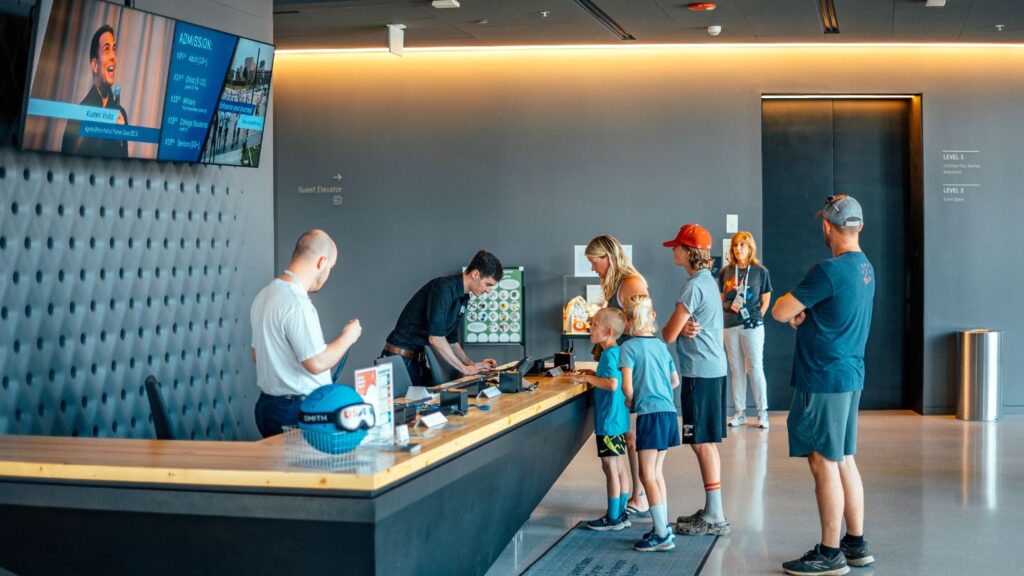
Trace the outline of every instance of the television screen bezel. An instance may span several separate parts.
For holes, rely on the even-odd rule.
[[[43,0],[34,3],[29,13],[30,40],[21,115],[19,120],[17,149],[22,152],[38,153],[71,158],[88,158],[108,160],[153,162],[165,164],[222,166],[241,168],[258,168],[259,166],[246,166],[238,164],[224,164],[204,162],[198,160],[194,162],[133,157],[123,158],[115,158],[109,156],[74,154],[51,150],[29,149],[25,147],[25,132],[27,128],[27,110],[34,78],[36,51],[42,47],[37,45],[46,36],[40,37],[42,4]],[[155,12],[121,4],[110,0],[84,0],[92,2],[112,4],[122,9],[132,10],[205,29],[234,36],[236,39],[231,58],[233,60],[239,41],[245,39],[273,47],[275,56],[277,51],[276,44],[237,34],[169,16]],[[221,83],[213,113],[215,114],[221,100],[226,82],[227,68],[221,76]],[[211,125],[213,114],[206,124],[206,129],[197,158],[202,158]],[[160,114],[161,118],[160,130],[163,135],[163,119],[170,80],[168,77]],[[269,86],[272,91],[273,76],[272,72]],[[168,73],[171,67],[168,61]]]

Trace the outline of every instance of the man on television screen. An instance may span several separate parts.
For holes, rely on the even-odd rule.
[[[94,33],[90,46],[90,58],[89,62],[93,79],[93,85],[80,104],[86,106],[115,109],[119,111],[117,123],[121,125],[127,124],[127,113],[120,105],[120,88],[115,82],[115,75],[118,63],[116,39],[113,28],[105,23]],[[82,123],[76,120],[69,120],[66,125],[62,143],[61,151],[65,153],[92,156],[117,157],[128,158],[127,141],[90,137],[81,135]]]

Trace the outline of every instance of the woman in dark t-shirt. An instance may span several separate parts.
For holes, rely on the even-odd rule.
[[[740,231],[732,237],[728,266],[724,266],[719,275],[719,285],[724,311],[724,340],[735,409],[735,413],[728,426],[737,427],[745,424],[746,390],[748,378],[754,396],[760,428],[769,428],[766,382],[763,365],[764,332],[763,319],[769,306],[772,289],[769,272],[757,259],[757,247],[752,235],[747,231]]]

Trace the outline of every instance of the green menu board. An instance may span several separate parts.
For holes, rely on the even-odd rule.
[[[472,296],[463,317],[462,344],[498,344],[523,345],[525,332],[524,325],[525,314],[523,280],[523,267],[505,268],[503,278],[493,290],[481,296]]]

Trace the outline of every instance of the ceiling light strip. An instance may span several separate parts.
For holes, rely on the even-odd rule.
[[[555,51],[588,50],[703,50],[716,51],[726,49],[789,49],[794,48],[817,49],[903,48],[914,49],[926,48],[961,49],[1024,49],[1024,43],[831,43],[725,43],[719,44],[701,43],[679,44],[614,44],[544,45],[475,46],[406,47],[405,52],[495,52],[544,50]],[[362,48],[334,48],[276,49],[274,55],[335,54],[388,53],[387,49],[382,47]]]
[[[762,100],[794,100],[817,99],[913,99],[918,97],[918,95],[908,94],[762,94]]]
[[[606,13],[591,0],[573,0],[574,3],[596,20],[605,28],[621,40],[626,41],[637,39],[629,33],[617,22]]]

